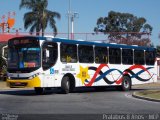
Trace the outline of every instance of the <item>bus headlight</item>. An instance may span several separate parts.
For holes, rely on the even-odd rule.
[[[34,78],[33,76],[32,76],[27,79],[31,79],[30,80]]]
[[[28,79],[32,79],[39,75],[39,73],[38,73],[36,74],[35,74],[29,77]]]

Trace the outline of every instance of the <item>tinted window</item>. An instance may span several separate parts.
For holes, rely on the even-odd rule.
[[[93,48],[94,47],[90,46],[79,45],[78,48],[79,62],[84,63],[93,63],[94,62],[94,58],[93,55],[94,57],[93,52]]]
[[[155,52],[153,51],[146,51],[145,54],[145,58],[147,66],[148,65],[154,65],[155,61]]]
[[[134,63],[137,64],[143,65],[145,63],[144,60],[144,51],[142,50],[135,50],[134,53]]]
[[[42,60],[43,68],[44,70],[48,69],[53,66],[56,62],[58,55],[57,47],[57,43],[49,42],[45,42],[43,45],[42,50],[43,48],[42,57],[43,57]]]
[[[133,64],[133,50],[131,49],[122,49],[122,63],[125,64]]]
[[[109,48],[109,63],[114,64],[120,64],[121,62],[121,52],[120,48]]]
[[[95,47],[95,62],[98,63],[107,63],[108,61],[108,52],[106,47]]]
[[[37,69],[41,66],[41,51],[39,43],[39,41],[35,39],[37,38],[24,37],[20,38],[15,38],[9,41],[8,44],[8,71],[13,72],[19,71],[24,72],[31,72]]]
[[[77,62],[77,45],[70,44],[66,44],[62,43],[60,49],[61,47],[61,61],[64,62],[73,63]]]

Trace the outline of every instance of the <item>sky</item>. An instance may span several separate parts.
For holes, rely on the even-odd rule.
[[[153,28],[152,34],[150,38],[154,44],[155,45],[160,45],[160,39],[158,38],[160,31],[160,0],[71,0],[71,11],[78,13],[78,16],[79,17],[75,18],[74,25],[74,32],[77,33],[92,33],[94,28],[96,25],[97,20],[99,17],[103,17],[108,16],[108,12],[112,10],[113,11],[126,13],[130,13],[138,17],[142,17],[146,18],[148,24],[150,24]],[[0,0],[0,18],[4,15],[8,16],[8,12],[12,12],[12,11],[16,12],[16,17],[15,15],[16,22],[14,26],[15,29],[22,28],[21,32],[28,32],[28,30],[24,30],[23,17],[24,13],[28,12],[30,10],[24,9],[19,10],[19,5],[21,0]],[[69,0],[48,0],[48,8],[49,10],[59,12],[61,15],[61,19],[59,20],[56,19],[56,25],[58,29],[58,32],[63,33],[67,33],[68,31],[68,21],[67,14],[69,6]],[[46,32],[52,32],[51,28],[47,28]]]

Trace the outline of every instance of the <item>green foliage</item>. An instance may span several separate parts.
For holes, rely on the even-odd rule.
[[[3,66],[4,64],[6,67],[6,62],[2,57],[2,48],[8,44],[6,43],[0,43],[0,70]]]
[[[122,13],[111,11],[108,13],[108,17],[100,17],[97,21],[97,27],[95,28],[95,32],[99,32],[99,31],[102,32],[152,32],[152,27],[148,24],[146,24],[146,19],[141,17],[139,18],[131,14],[127,13]],[[98,31],[96,31],[97,29]]]
[[[44,32],[47,27],[48,23],[49,25],[53,30],[55,36],[57,33],[57,31],[56,22],[54,18],[60,19],[61,17],[61,16],[58,12],[47,10],[48,2],[48,0],[21,0],[20,7],[19,5],[20,9],[22,8],[26,8],[31,10],[31,11],[24,14],[24,28],[27,29],[30,27],[30,33],[33,33],[35,30],[38,36],[39,34],[39,32],[42,31],[42,37],[44,34]]]
[[[2,78],[1,77],[5,76],[7,72],[7,65],[6,61],[2,58],[2,48],[8,44],[6,43],[0,43],[0,81]]]
[[[134,14],[126,13],[122,13],[118,12],[110,11],[107,17],[100,17],[97,21],[97,25],[94,29],[94,30],[96,33],[101,32],[105,34],[108,34],[108,37],[110,41],[115,41],[119,39],[125,39],[129,40],[129,39],[133,41],[133,39],[137,40],[142,39],[142,34],[134,34],[140,32],[147,33],[151,34],[152,31],[152,27],[150,25],[146,23],[146,19],[142,17],[139,18],[133,15]],[[149,44],[150,40],[146,39],[143,39],[144,43],[145,42],[147,41]],[[126,34],[121,34],[124,33]]]

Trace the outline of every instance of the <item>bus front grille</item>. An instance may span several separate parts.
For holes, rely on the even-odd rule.
[[[12,77],[9,79],[14,80],[28,80],[30,78],[28,77]]]
[[[10,87],[23,87],[27,86],[27,83],[25,82],[21,83],[23,82],[16,82],[14,83],[10,83]]]

